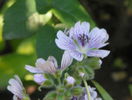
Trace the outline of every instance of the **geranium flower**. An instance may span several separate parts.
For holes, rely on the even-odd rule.
[[[109,37],[105,29],[100,29],[96,27],[94,28],[90,31],[90,26],[88,22],[77,22],[74,27],[73,27],[68,31],[62,32],[64,31],[58,31],[57,34],[57,39],[55,39],[56,44],[60,49],[68,51],[72,57],[79,61],[82,61],[85,56],[94,57],[98,57],[103,58],[107,56],[111,52],[107,50],[101,50],[99,49],[107,45],[109,43],[105,43],[108,39]],[[65,34],[68,33],[68,35]]]
[[[65,51],[62,57],[61,64],[60,68],[57,63],[57,61],[53,56],[49,56],[46,62],[45,60],[41,58],[37,59],[36,64],[35,62],[36,67],[30,66],[31,65],[26,65],[25,67],[29,72],[37,74],[37,75],[34,76],[34,80],[38,83],[42,83],[45,79],[46,80],[44,77],[43,73],[44,75],[44,73],[55,74],[56,71],[59,70],[63,70],[69,66],[70,66],[70,65],[72,62],[73,58],[70,56],[68,51]],[[39,79],[36,78],[40,77],[39,78]]]
[[[92,100],[103,100],[99,97],[98,96],[98,95],[96,91],[95,92],[95,88],[89,86],[88,88],[90,93],[91,99]],[[88,100],[88,97],[85,91],[84,95],[81,100]]]
[[[30,100],[30,98],[26,95],[25,90],[22,83],[20,79],[16,74],[13,79],[12,77],[9,81],[9,85],[7,87],[8,90],[14,94],[13,99],[14,100]]]

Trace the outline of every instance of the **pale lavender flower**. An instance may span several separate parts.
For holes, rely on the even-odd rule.
[[[34,76],[35,81],[38,83],[42,83],[45,79],[43,76],[44,73],[54,74],[57,70],[63,70],[69,66],[71,65],[73,59],[70,55],[68,51],[65,51],[62,57],[61,64],[60,68],[57,63],[57,61],[53,56],[49,56],[46,62],[45,60],[41,58],[37,59],[36,64],[35,63],[36,67],[30,66],[31,65],[26,65],[25,67],[29,72],[37,74],[37,75]],[[40,77],[40,79],[39,80],[35,77]]]
[[[94,57],[98,57],[103,58],[107,56],[110,52],[111,51],[105,50],[98,50],[101,48],[107,45],[106,41],[107,41],[109,37],[105,29],[100,29],[96,27],[94,28],[90,31],[90,26],[88,22],[77,22],[74,27],[73,27],[68,31],[69,35],[64,34],[68,32],[66,32],[58,31],[57,34],[57,39],[55,39],[56,44],[60,49],[64,50],[69,51],[70,55],[74,58],[79,61],[83,61],[81,60],[85,57],[84,56]]]
[[[30,66],[31,65],[26,65],[25,68],[30,72],[40,74],[44,73],[48,73],[52,74],[56,72],[58,70],[62,70],[68,67],[69,65],[70,67],[70,63],[71,64],[73,59],[72,58],[69,54],[69,52],[67,51],[65,51],[62,57],[61,63],[61,67],[58,66],[57,61],[53,56],[49,56],[46,62],[45,60],[41,58],[37,59],[36,64],[35,63],[36,67]]]
[[[75,79],[71,76],[68,76],[66,79],[67,84],[72,85],[75,83]]]
[[[80,71],[79,76],[83,78],[85,74],[86,73],[81,72]]]
[[[26,97],[26,100],[30,100],[28,96],[26,95],[25,90],[22,83],[20,79],[16,74],[13,79],[12,77],[9,81],[9,85],[7,87],[8,90],[14,94],[13,99],[14,100],[25,100]]]
[[[99,96],[98,98],[97,91],[96,93],[95,88],[89,86],[88,88],[90,93],[91,99],[92,100],[102,100]],[[81,100],[89,100],[87,95],[86,92],[87,91],[85,91],[83,96],[82,96]]]
[[[47,80],[44,76],[43,74],[35,74],[34,77],[34,81],[39,84],[41,85],[41,84]]]

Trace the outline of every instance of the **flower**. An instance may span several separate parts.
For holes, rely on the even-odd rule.
[[[61,67],[58,66],[57,61],[53,56],[49,56],[46,62],[45,60],[41,58],[37,59],[36,64],[35,62],[36,67],[30,66],[31,65],[26,65],[25,67],[29,72],[37,74],[38,75],[34,75],[34,80],[38,83],[40,84],[41,83],[46,80],[47,79],[45,79],[43,74],[46,73],[53,74],[58,70],[63,70],[69,66],[71,65],[73,58],[70,56],[68,51],[65,51],[62,57],[61,63]],[[38,78],[39,76],[39,80]]]
[[[88,88],[90,93],[91,99],[92,100],[102,100],[99,96],[98,98],[97,91],[96,93],[95,88],[89,86]],[[88,100],[88,97],[85,90],[83,97],[82,95],[81,100]]]
[[[81,72],[80,71],[79,76],[83,78],[85,74],[86,73]]]
[[[44,76],[43,74],[35,74],[34,77],[34,81],[39,84],[41,84],[45,81],[47,80]]]
[[[68,76],[66,79],[67,84],[72,85],[75,83],[75,79],[71,76]]]
[[[70,34],[66,35],[67,32],[65,30],[65,32],[59,31],[57,33],[57,39],[55,39],[56,44],[60,49],[64,50],[69,51],[70,55],[75,59],[79,61],[82,61],[85,56],[94,57],[99,57],[103,58],[107,56],[111,52],[107,50],[98,50],[101,48],[107,45],[109,43],[105,43],[108,39],[109,37],[105,29],[100,29],[96,27],[94,28],[90,31],[88,30],[90,30],[90,26],[88,22],[77,22],[74,27],[71,28],[68,32]]]
[[[8,90],[14,94],[13,99],[14,100],[26,100],[24,99],[29,100],[30,100],[28,96],[26,95],[25,90],[22,83],[20,79],[16,74],[13,79],[12,77],[9,81],[9,85],[7,87]]]

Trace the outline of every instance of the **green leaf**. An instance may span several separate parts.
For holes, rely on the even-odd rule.
[[[106,91],[100,84],[94,81],[92,81],[93,83],[94,84],[101,95],[103,99],[104,100],[113,100],[113,99]]]
[[[87,21],[91,23],[91,27],[95,26],[95,24],[92,20],[92,19],[85,9],[83,7],[79,2],[78,0],[36,0],[37,8],[37,9],[40,13],[44,13],[49,10],[52,9],[52,10],[54,14],[61,22],[65,23],[68,27],[72,26],[75,22],[80,21]]]
[[[24,78],[24,76],[26,73],[27,72],[24,67],[25,67],[26,64],[32,65],[34,62],[36,57],[33,55],[22,55],[15,53],[11,54],[8,54],[0,57],[0,80],[3,80],[1,81],[0,82],[0,88],[5,88],[3,87],[7,86],[8,82],[8,80],[14,76],[16,74],[17,74],[22,78]]]
[[[36,0],[36,7],[38,12],[42,14],[45,13],[51,9],[52,8],[51,4],[52,6],[51,2],[52,4],[53,0]]]
[[[39,33],[37,37],[37,45],[36,43],[37,53],[38,57],[43,57],[41,58],[47,59],[49,55],[50,56],[54,56],[58,61],[61,61],[61,58],[62,50],[61,50],[58,48],[57,47],[55,43],[55,39],[57,31],[52,27],[50,26],[45,26],[43,27],[42,27],[38,33]]]
[[[32,15],[32,14],[36,12],[35,3],[35,1],[33,0],[16,0],[16,1],[10,8],[9,7],[5,13],[4,18],[4,26],[3,35],[4,39],[10,40],[11,39],[24,38],[29,36],[33,34],[34,33],[34,29],[30,30],[32,29],[29,30],[28,21],[29,20],[28,17]]]

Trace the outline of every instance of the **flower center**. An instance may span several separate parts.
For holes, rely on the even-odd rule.
[[[87,42],[88,44],[89,39],[87,35],[85,34],[79,34],[78,39],[83,47],[84,47]]]

